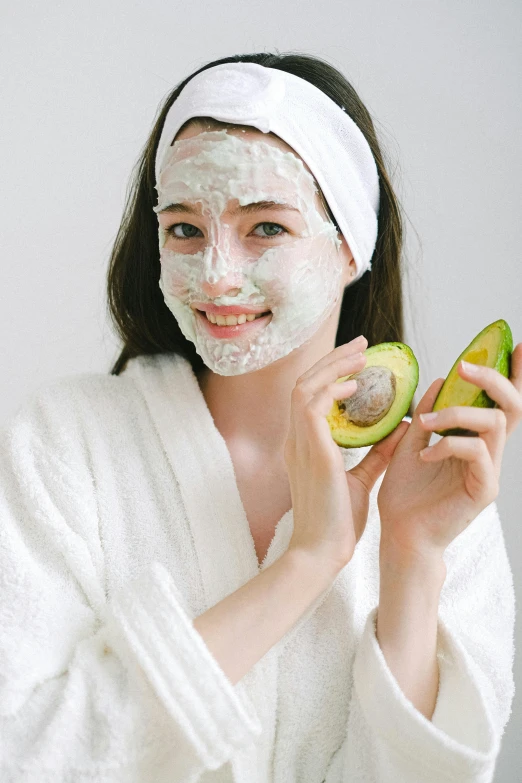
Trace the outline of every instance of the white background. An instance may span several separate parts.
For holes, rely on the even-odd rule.
[[[235,54],[264,51],[299,52],[320,56],[339,68],[356,88],[376,122],[380,139],[392,161],[393,181],[407,213],[408,280],[406,288],[407,338],[422,366],[416,402],[434,378],[446,375],[458,355],[481,328],[501,317],[510,322],[516,343],[522,340],[522,279],[519,231],[522,202],[520,76],[522,69],[522,4],[514,0],[407,1],[347,0],[306,4],[280,0],[175,3],[90,0],[86,2],[3,3],[0,24],[1,64],[0,98],[2,169],[0,213],[2,373],[0,377],[0,417],[4,421],[36,387],[60,376],[90,371],[108,372],[119,351],[105,314],[105,276],[110,249],[116,236],[131,170],[150,132],[159,104],[177,83],[206,62]],[[521,470],[522,430],[507,442],[498,500],[519,601],[522,594]],[[517,694],[497,768],[496,783],[514,783],[520,776],[520,738],[522,734],[522,664],[517,650],[516,669]],[[516,648],[522,647],[522,633],[517,623]]]

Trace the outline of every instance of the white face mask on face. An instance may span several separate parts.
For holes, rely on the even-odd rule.
[[[197,220],[207,233],[185,241],[179,225],[175,234],[159,225],[159,242],[161,266],[160,287],[167,305],[175,317],[184,336],[192,342],[207,367],[215,373],[226,376],[239,375],[260,369],[285,356],[311,338],[332,312],[341,294],[342,260],[339,251],[341,243],[334,225],[320,215],[315,204],[316,187],[313,178],[296,155],[261,141],[249,141],[223,131],[205,132],[191,138],[175,141],[166,159],[156,187],[158,194],[157,214],[173,203],[189,203],[202,211],[197,218],[181,214],[171,214],[168,225]],[[306,228],[297,233],[255,234],[239,238],[234,227],[223,218],[229,202],[236,199],[240,206],[261,201],[285,203],[299,209]],[[237,326],[215,326],[193,307],[206,303],[218,306],[233,306],[240,311],[243,304],[272,314]],[[214,285],[224,278],[229,284],[221,290],[235,289],[237,296],[208,294],[209,285]],[[165,247],[170,235],[179,237],[171,242],[175,250]],[[182,252],[184,241],[192,250]]]

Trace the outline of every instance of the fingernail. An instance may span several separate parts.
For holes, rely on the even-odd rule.
[[[436,412],[433,412],[429,413],[420,414],[420,416],[419,417],[423,423],[428,423],[434,421],[438,418],[438,413]]]
[[[471,363],[462,360],[461,363],[464,370],[470,374],[476,374],[479,370],[477,366]]]

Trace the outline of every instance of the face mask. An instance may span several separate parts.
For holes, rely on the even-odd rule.
[[[175,203],[188,202],[196,209],[201,205],[199,217],[181,213],[169,215],[169,226],[179,223],[197,224],[202,230],[190,229],[191,240],[173,240],[176,250],[165,247],[169,234],[159,225],[161,273],[159,284],[167,305],[175,317],[184,336],[194,344],[205,365],[217,374],[228,376],[248,373],[262,368],[285,356],[311,339],[332,312],[341,294],[342,263],[339,251],[341,243],[334,225],[322,217],[315,205],[316,186],[313,178],[296,155],[262,141],[249,141],[223,131],[204,132],[195,137],[174,142],[157,182],[158,202],[156,213]],[[237,199],[240,206],[263,200],[288,204],[301,212],[298,235],[278,229],[274,239],[264,231],[271,222],[270,214],[242,216],[241,225],[248,219],[252,230],[266,216],[264,222],[244,237],[239,237],[234,219],[224,217],[229,202]],[[241,304],[272,313],[267,316],[237,326],[221,327],[207,323],[206,314],[196,312],[196,304],[232,305],[241,312]],[[224,277],[236,295],[209,295],[208,284],[215,284]],[[285,227],[285,212],[278,212],[272,220]],[[184,237],[183,226],[177,226],[175,236]],[[193,249],[184,252],[183,244]]]

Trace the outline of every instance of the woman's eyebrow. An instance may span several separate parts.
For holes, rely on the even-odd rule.
[[[249,203],[245,205],[241,205],[229,211],[229,214],[235,214],[239,212],[243,214],[248,214],[268,210],[282,210],[300,212],[297,208],[285,203],[279,203],[272,201],[261,201]],[[190,205],[183,203],[174,203],[162,210],[157,214],[172,213],[199,214]]]

